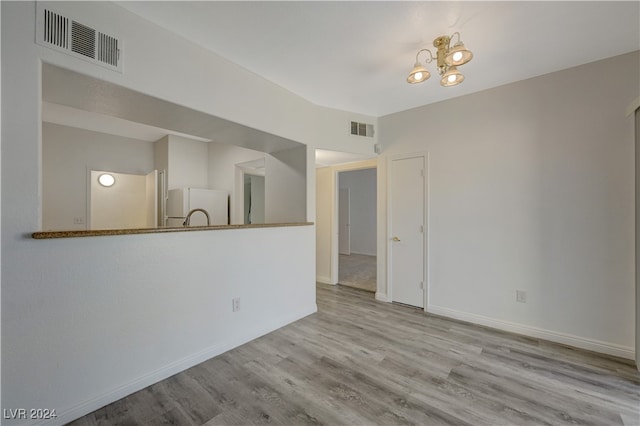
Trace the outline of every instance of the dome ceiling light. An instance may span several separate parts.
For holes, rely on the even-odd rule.
[[[466,49],[460,39],[460,34],[456,32],[450,36],[443,35],[435,39],[433,43],[437,50],[435,59],[430,49],[422,49],[417,52],[416,57],[416,61],[412,70],[406,80],[410,84],[420,83],[427,80],[431,74],[419,60],[420,53],[425,52],[429,52],[429,57],[425,62],[427,65],[436,59],[438,72],[441,76],[440,84],[445,87],[455,86],[464,80],[464,76],[456,67],[466,64],[474,57],[470,50]],[[457,42],[451,47],[451,41],[457,34]]]
[[[113,186],[115,183],[115,178],[112,174],[108,173],[103,173],[98,177],[98,181],[100,185],[107,188]]]

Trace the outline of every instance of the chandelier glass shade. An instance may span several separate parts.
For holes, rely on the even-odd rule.
[[[436,60],[438,72],[441,76],[440,84],[445,87],[455,86],[464,80],[464,75],[456,68],[467,63],[473,58],[473,53],[464,46],[460,39],[460,34],[456,32],[450,36],[443,35],[435,39],[433,43],[437,49],[435,58],[429,49],[422,49],[417,52],[416,57],[416,61],[412,70],[406,80],[410,84],[420,83],[427,80],[431,74],[419,60],[419,57],[422,52],[428,52],[429,56],[425,61],[426,65]],[[457,36],[457,41],[452,47],[450,44],[453,36]]]
[[[455,66],[451,66],[442,76],[440,83],[443,87],[448,87],[456,85],[460,83],[464,80],[464,75],[459,72]]]
[[[414,67],[407,78],[407,82],[412,84],[419,83],[423,82],[429,78],[431,74],[419,61],[418,57],[421,52],[426,51],[431,55],[431,52],[427,49],[421,49],[416,55],[416,61]],[[433,59],[432,55],[427,61],[429,64]]]

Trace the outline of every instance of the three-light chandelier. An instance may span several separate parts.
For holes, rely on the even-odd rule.
[[[437,50],[435,59],[430,49],[422,49],[417,52],[415,65],[407,78],[407,82],[412,84],[424,82],[430,77],[431,73],[420,63],[419,58],[420,53],[425,52],[429,52],[429,58],[425,61],[426,65],[436,59],[438,72],[441,76],[440,84],[445,87],[449,87],[461,83],[464,79],[464,75],[458,71],[457,67],[468,63],[473,57],[472,52],[465,48],[460,39],[460,34],[456,32],[449,36],[444,35],[435,39],[433,43]],[[457,34],[457,42],[451,47],[450,42]]]

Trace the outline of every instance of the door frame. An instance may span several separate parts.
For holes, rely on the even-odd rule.
[[[387,173],[386,174],[387,199],[386,206],[386,266],[386,282],[387,292],[386,297],[387,301],[392,302],[393,298],[392,261],[392,256],[393,244],[391,244],[392,234],[392,208],[391,203],[393,190],[391,183],[392,161],[416,158],[422,158],[424,166],[423,181],[423,199],[424,203],[423,214],[423,222],[424,226],[423,239],[423,251],[424,255],[423,270],[424,283],[423,300],[424,312],[428,311],[430,296],[429,298],[430,284],[430,267],[429,236],[430,232],[429,213],[429,174],[430,168],[428,152],[418,152],[410,154],[398,154],[387,157],[386,166]]]
[[[332,176],[333,180],[333,201],[331,222],[330,226],[331,230],[331,248],[330,275],[331,283],[337,284],[339,280],[339,241],[338,237],[339,227],[339,214],[338,210],[339,200],[339,173],[353,171],[369,169],[376,169],[376,191],[378,194],[379,186],[378,158],[371,160],[366,160],[352,164],[348,164],[332,166],[334,168]],[[380,261],[378,252],[376,252],[377,261],[378,265]]]
[[[350,231],[351,221],[351,193],[350,188],[338,188],[338,202],[337,206],[338,214],[338,231],[337,235],[338,239],[338,246],[339,254],[344,254],[351,255],[351,235]],[[341,203],[341,198],[340,193],[346,193],[347,203],[347,224],[343,224],[341,213],[344,213],[344,206],[342,201]],[[347,249],[345,253],[340,253],[341,249],[341,242],[344,243],[346,238]],[[340,232],[344,225],[346,225],[347,234],[346,237]]]
[[[634,130],[635,166],[635,223],[636,227],[635,238],[635,268],[636,272],[635,281],[636,298],[635,303],[635,355],[636,367],[640,372],[640,97],[633,102],[632,106],[636,108],[633,110]]]

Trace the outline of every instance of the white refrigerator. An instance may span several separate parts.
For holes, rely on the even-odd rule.
[[[181,227],[189,211],[198,208],[206,210],[209,215],[211,225],[226,225],[229,223],[228,218],[228,192],[221,190],[204,189],[194,188],[182,188],[178,189],[168,190],[166,224],[167,227]],[[192,214],[190,221],[190,226],[207,226],[207,221],[206,216],[201,212],[196,212]]]

